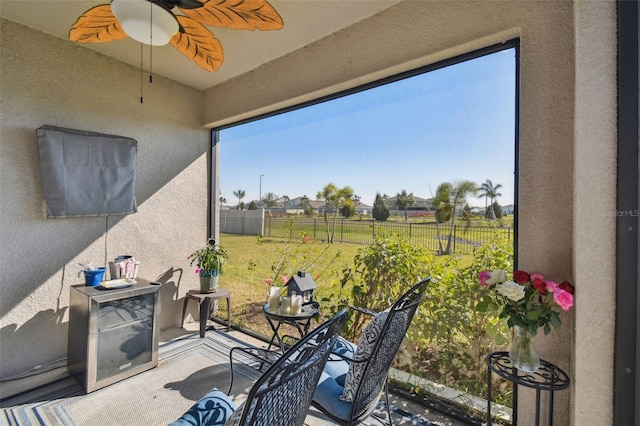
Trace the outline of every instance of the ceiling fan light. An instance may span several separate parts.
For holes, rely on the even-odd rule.
[[[169,41],[179,30],[179,26],[176,18],[172,13],[159,5],[148,0],[112,0],[111,5],[111,10],[118,20],[126,34],[141,43],[157,46],[166,45]]]

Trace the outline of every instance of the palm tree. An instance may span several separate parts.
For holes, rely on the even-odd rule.
[[[478,197],[479,198],[483,196],[485,197],[485,217],[492,219],[496,219],[495,211],[493,206],[495,198],[503,195],[497,191],[503,186],[499,184],[494,185],[490,179],[488,179],[476,190],[481,191]],[[490,205],[490,210],[487,204],[487,198],[489,198],[491,202]]]
[[[405,221],[409,220],[407,219],[407,211],[408,207],[412,206],[414,203],[413,193],[408,193],[403,189],[400,193],[396,194],[396,204],[400,210],[404,210],[405,216]]]
[[[268,193],[264,195],[261,201],[267,208],[269,215],[271,214],[270,209],[271,208],[276,206],[278,201],[280,197],[279,197],[275,194],[271,192],[268,192]]]
[[[434,203],[437,215],[450,215],[451,221],[446,249],[442,249],[442,244],[440,238],[438,238],[440,249],[440,254],[451,254],[451,243],[453,236],[456,212],[469,194],[476,194],[477,190],[477,186],[474,182],[468,181],[461,181],[453,184],[446,182],[438,186]]]
[[[317,200],[325,200],[324,217],[326,227],[327,237],[327,242],[329,243],[331,242],[331,238],[329,230],[328,213],[329,209],[333,202],[336,196],[338,189],[333,183],[328,183],[323,189],[317,193]]]
[[[494,186],[493,187],[489,193],[489,195],[491,206],[491,210],[492,218],[496,220],[495,207],[496,201],[495,199],[500,196],[502,196],[502,194],[498,192],[498,189],[502,187],[501,183]]]
[[[346,200],[350,200],[353,196],[354,192],[352,188],[347,186],[339,190],[333,183],[328,183],[323,189],[317,193],[317,199],[325,201],[324,218],[327,231],[327,243],[333,243],[339,210],[341,206]],[[330,208],[334,208],[334,216],[333,231],[330,233],[329,229],[328,212]]]
[[[331,238],[331,243],[335,242],[334,241],[335,232],[337,224],[337,220],[339,212],[341,208],[344,204],[348,202],[352,202],[351,199],[354,194],[353,188],[346,186],[338,190],[334,201],[335,205],[334,220],[332,233]]]
[[[245,198],[245,191],[240,189],[236,191],[233,191],[233,193],[238,199],[238,204],[237,209],[240,210],[241,202],[241,200],[244,196]]]
[[[485,220],[488,216],[488,204],[487,202],[489,194],[489,188],[488,184],[491,182],[488,178],[487,181],[477,188],[478,191],[480,191],[477,198],[481,198],[484,197],[485,199]]]

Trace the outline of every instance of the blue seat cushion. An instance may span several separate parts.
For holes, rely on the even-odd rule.
[[[197,402],[177,420],[169,425],[172,426],[222,426],[231,416],[238,407],[232,402],[226,394],[216,388],[214,388]]]
[[[327,412],[338,418],[345,420],[349,419],[351,412],[352,403],[341,400],[340,397],[343,393],[344,387],[338,383],[334,377],[327,373],[326,369],[324,370],[314,393],[313,401],[320,406]],[[347,372],[348,366],[346,362],[336,362],[333,364],[344,364],[343,382]]]
[[[349,359],[353,359],[356,351],[356,345],[341,337],[338,337],[327,363],[325,366],[324,371],[336,381],[339,385],[344,387],[349,367],[349,363],[340,356],[343,356]],[[339,357],[333,354],[339,354]]]
[[[357,345],[345,339],[341,336],[339,336],[336,341],[332,350],[332,353],[335,353],[347,358],[352,359],[354,358],[357,349]]]
[[[360,379],[364,373],[362,363],[350,363],[333,354],[337,354],[352,359],[359,360],[368,359],[379,337],[381,328],[389,312],[383,311],[375,316],[364,330],[358,345],[352,343],[341,337],[337,339],[328,362],[324,369],[314,394],[313,401],[326,411],[336,417],[346,421],[351,417],[352,401]]]

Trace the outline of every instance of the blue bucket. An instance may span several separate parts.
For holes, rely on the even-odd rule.
[[[96,270],[92,270],[84,271],[85,281],[85,286],[98,286],[102,282],[106,269],[107,268],[97,268]]]

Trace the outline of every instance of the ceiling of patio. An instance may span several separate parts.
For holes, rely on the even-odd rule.
[[[151,51],[152,74],[163,76],[200,90],[209,88],[255,69],[266,63],[290,53],[390,7],[402,0],[269,0],[283,18],[284,28],[278,31],[251,31],[209,27],[222,44],[225,55],[224,63],[218,71],[212,73],[202,69],[189,60],[170,45],[155,47]],[[0,16],[60,38],[67,39],[70,28],[82,13],[96,5],[104,4],[109,1],[53,0],[2,0],[0,6]],[[88,48],[140,68],[141,58],[144,70],[148,70],[150,59],[149,47],[145,46],[141,56],[141,44],[129,38],[113,42],[96,44],[76,44],[83,48]]]

